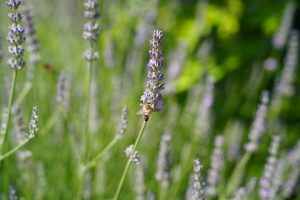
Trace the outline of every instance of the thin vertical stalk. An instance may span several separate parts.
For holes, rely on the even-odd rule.
[[[90,146],[89,137],[89,129],[90,113],[91,95],[91,88],[93,68],[93,60],[91,60],[90,62],[89,60],[88,73],[88,90],[86,114],[86,122],[84,131],[85,139],[85,150],[84,155],[86,160],[89,160],[89,144]],[[91,53],[92,51],[93,53],[94,47],[93,42],[90,42]]]
[[[220,200],[225,199],[235,191],[238,187],[242,181],[243,179],[245,169],[252,155],[252,153],[248,152],[246,152],[243,156],[242,158],[232,173],[231,177],[229,179],[226,190],[225,195],[221,196]]]
[[[88,89],[87,93],[87,97],[86,118],[85,116],[86,122],[84,126],[84,140],[85,144],[84,148],[83,157],[80,162],[78,166],[79,170],[78,168],[79,173],[78,188],[77,199],[81,199],[82,198],[83,180],[85,172],[85,170],[83,170],[84,162],[89,160],[89,144],[90,146],[89,137],[89,128],[90,112],[91,92],[92,75],[93,69],[93,60],[91,60],[89,61],[88,72],[88,82],[87,89]],[[94,48],[93,42],[90,42],[90,46],[91,52],[93,52]]]
[[[105,155],[106,155],[107,152],[116,144],[118,140],[115,137],[102,151],[97,154],[96,155],[93,159],[86,164],[84,168],[85,168],[85,171],[96,166],[98,161],[99,161],[99,159]]]
[[[5,128],[2,133],[2,135],[4,135],[3,143],[1,148],[1,155],[5,154],[4,153],[5,146],[8,135],[9,124],[10,122],[12,110],[13,101],[15,89],[17,77],[17,74],[18,70],[16,69],[14,69],[13,74],[12,84],[10,89],[10,93],[8,105],[8,115],[6,123]]]
[[[157,199],[162,200],[163,200],[167,199],[168,193],[168,189],[164,187],[160,187],[159,192],[159,198]]]
[[[26,82],[24,87],[16,98],[14,105],[15,106],[19,106],[25,98],[31,89],[32,87],[32,82],[30,81],[28,81]]]
[[[114,200],[118,200],[119,196],[125,180],[127,174],[130,166],[131,161],[129,160],[128,160],[122,175],[118,185],[118,187],[115,193],[115,195],[113,199]],[[147,124],[147,120],[146,122],[145,120],[138,135],[138,137],[137,137],[133,147],[133,151],[135,151],[140,140],[142,136],[144,131]]]

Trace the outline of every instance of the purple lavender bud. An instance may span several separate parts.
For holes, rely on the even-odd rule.
[[[249,141],[245,146],[245,148],[247,152],[254,152],[257,150],[260,140],[262,136],[265,132],[266,128],[266,118],[268,110],[269,95],[267,91],[263,92],[261,99],[261,103],[258,107],[257,111],[256,112],[255,118],[251,126],[250,132],[248,136],[249,137]]]
[[[25,66],[25,62],[23,59],[24,50],[22,46],[20,45],[25,41],[24,34],[24,28],[20,25],[22,17],[22,16],[19,12],[18,14],[18,9],[20,5],[22,2],[21,0],[10,0],[6,2],[6,3],[9,8],[11,8],[12,12],[8,14],[9,20],[10,18],[13,23],[9,26],[9,30],[7,38],[8,42],[11,44],[8,48],[8,50],[12,57],[8,60],[8,64],[11,68],[20,70],[21,69]]]
[[[56,98],[58,102],[63,102],[64,98],[64,93],[66,89],[65,82],[65,73],[63,72],[61,72],[58,79],[57,86],[57,96]]]
[[[272,183],[273,181],[272,187],[270,191],[270,199],[275,199],[276,195],[277,197],[278,192],[282,186],[284,184],[282,184],[285,180],[283,179],[284,175],[284,171],[286,170],[286,164],[283,159],[278,159],[280,160],[277,160],[274,173],[273,179]]]
[[[38,110],[37,106],[34,106],[32,110],[31,119],[29,125],[29,133],[28,137],[29,139],[34,137],[36,134],[38,130]]]
[[[140,156],[138,152],[139,151],[134,150],[134,146],[132,145],[128,146],[125,150],[125,153],[127,157],[128,157],[130,162],[132,162],[136,164],[139,164],[141,160]]]
[[[14,68],[18,69],[22,69],[25,65],[25,62],[23,58],[21,56],[20,58],[16,57],[14,57],[10,58],[7,62],[7,63],[11,68],[16,69]]]
[[[92,0],[88,0],[84,3],[84,7],[88,10],[96,9],[98,7],[98,3],[96,1]]]
[[[290,2],[289,0],[285,8],[283,16],[281,20],[281,23],[276,33],[274,34],[272,42],[274,47],[274,48],[279,49],[283,48],[285,46],[289,32],[290,28],[291,28],[296,7],[295,3],[291,0]]]
[[[97,51],[95,49],[94,44],[98,41],[99,37],[99,24],[96,22],[100,15],[97,10],[98,6],[98,4],[96,0],[85,0],[84,5],[85,9],[84,14],[87,19],[87,21],[84,25],[83,38],[88,41],[90,42],[90,48],[85,51],[83,56],[86,61],[91,62],[97,59],[98,59],[99,55]]]
[[[259,194],[262,200],[267,200],[271,199],[272,195],[272,191],[274,186],[274,177],[276,170],[277,160],[277,156],[279,147],[280,137],[278,136],[273,136],[271,145],[269,149],[270,156],[269,156],[265,165],[264,171],[262,176],[259,182],[260,187],[259,190]]]
[[[89,11],[85,11],[84,14],[86,18],[94,19],[98,19],[100,17],[100,13],[97,12],[93,10],[87,10]]]
[[[271,57],[270,57],[266,59],[265,58],[263,65],[265,69],[269,71],[273,71],[277,68],[278,64],[278,62],[275,58]]]
[[[84,28],[84,39],[88,33],[91,34],[95,35],[99,31],[99,27],[98,23],[94,22],[100,17],[100,15],[97,10],[98,4],[95,0],[86,0],[86,2],[84,4],[85,9],[85,13],[84,13],[86,18],[88,18],[88,22],[85,23]],[[96,41],[98,39],[97,37]]]
[[[99,38],[99,32],[98,34],[99,28],[99,27],[98,23],[90,22],[88,22],[84,24],[84,27],[83,38],[87,40],[96,42]]]
[[[223,168],[224,164],[224,154],[223,149],[224,141],[224,137],[220,135],[217,135],[214,142],[214,149],[211,158],[211,162],[210,164],[211,166],[208,172],[208,179],[207,177],[208,187],[206,188],[206,192],[207,196],[212,197],[216,196],[217,194],[217,190],[219,182],[221,172]]]
[[[13,24],[9,26],[10,32],[12,34],[20,35],[24,34],[25,30],[20,24],[13,23]]]
[[[22,9],[22,11],[24,18],[24,24],[25,34],[27,37],[26,41],[27,43],[27,47],[29,54],[29,61],[31,64],[32,69],[30,70],[32,73],[34,66],[40,59],[39,48],[40,50],[40,44],[37,38],[34,23],[32,17],[31,9],[27,6],[26,8]]]
[[[56,101],[62,105],[67,111],[69,107],[69,97],[70,81],[66,76],[64,72],[61,72],[58,79],[57,84],[56,97]]]
[[[16,189],[14,186],[10,186],[9,189],[9,193],[8,200],[18,200],[19,199],[17,194]]]
[[[18,13],[10,13],[9,12],[8,17],[11,21],[15,23],[20,21],[23,17],[22,14]]]
[[[22,2],[22,0],[8,0],[6,3],[6,4],[10,9],[14,9],[14,10],[18,9],[18,8]]]
[[[284,61],[284,67],[281,74],[279,78],[276,82],[274,89],[274,93],[271,105],[272,110],[277,111],[277,113],[280,109],[281,101],[282,101],[282,97],[289,97],[293,94],[295,89],[292,83],[294,83],[293,82],[295,78],[295,72],[297,67],[298,61],[298,52],[299,40],[299,36],[298,32],[294,30],[294,31],[291,32],[289,40],[288,48]]]
[[[238,188],[236,192],[235,192],[233,197],[232,200],[243,200],[246,195],[246,189],[244,187],[240,187],[239,190]]]
[[[170,182],[170,178],[171,160],[171,135],[169,134],[164,134],[161,139],[160,146],[160,148],[157,163],[157,170],[155,176],[156,180],[160,182],[162,187],[166,188],[169,186]]]
[[[8,52],[14,56],[16,57],[23,56],[24,52],[24,48],[23,47],[18,45],[19,46],[9,46],[8,48]]]
[[[98,59],[99,57],[99,53],[95,51],[93,51],[89,49],[85,51],[83,56],[86,61],[90,62]]]
[[[123,107],[121,120],[120,121],[118,127],[117,133],[116,135],[116,139],[120,140],[121,139],[122,139],[127,128],[128,122],[128,110],[126,106],[124,107]]]
[[[202,169],[203,167],[199,159],[195,159],[194,161],[194,165],[193,172],[192,176],[191,176],[187,192],[185,199],[188,200],[204,200],[205,198],[205,186],[203,180]]]
[[[22,35],[18,35],[12,34],[10,31],[7,37],[8,42],[15,45],[23,43],[25,41],[25,37]]]
[[[136,196],[135,200],[144,200],[145,198],[145,194],[146,188],[145,183],[144,170],[142,162],[138,165],[137,164],[135,170],[135,174],[134,181],[135,181],[134,185],[134,189]]]
[[[163,74],[162,74],[161,70],[163,66],[163,56],[161,48],[162,44],[161,40],[163,35],[161,31],[157,30],[155,30],[154,29],[152,41],[151,39],[150,42],[152,49],[149,51],[150,59],[147,65],[148,72],[147,74],[148,80],[146,84],[146,88],[143,95],[142,95],[140,100],[142,101],[141,106],[144,111],[145,111],[145,109],[149,112],[149,116],[145,116],[145,112],[144,114],[144,118],[146,122],[149,118],[150,114],[155,111],[159,111],[162,109],[163,105],[162,95],[160,94],[160,90],[164,89],[164,83],[161,82],[164,78]]]

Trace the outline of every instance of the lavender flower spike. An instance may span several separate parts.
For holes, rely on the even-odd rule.
[[[38,107],[36,106],[34,106],[32,110],[31,119],[29,125],[29,133],[28,138],[33,138],[36,134],[38,130]]]
[[[139,164],[141,160],[140,155],[138,152],[139,151],[134,150],[134,145],[132,145],[128,146],[125,150],[125,153],[127,157],[128,157],[130,162],[132,162],[136,164]]]
[[[194,161],[194,171],[192,177],[191,194],[191,200],[201,200],[205,199],[205,186],[203,180],[202,174],[202,170],[203,166],[202,165],[198,159],[197,159],[195,160]]]
[[[171,158],[171,141],[172,137],[171,134],[167,133],[162,136],[160,144],[160,148],[157,163],[157,170],[155,176],[156,180],[160,182],[161,186],[165,188],[168,188],[170,184]]]
[[[6,2],[6,5],[11,9],[11,13],[8,14],[8,18],[10,19],[12,23],[9,27],[9,31],[8,34],[7,39],[10,44],[8,48],[9,53],[11,54],[11,58],[8,61],[8,65],[13,69],[21,70],[25,65],[25,62],[23,58],[24,53],[24,49],[21,44],[25,41],[24,33],[24,29],[21,25],[22,16],[18,11],[19,7],[22,2],[21,0],[10,0]]]
[[[276,166],[278,162],[278,152],[279,148],[280,138],[279,136],[273,136],[270,148],[269,149],[270,156],[267,159],[267,161],[265,165],[263,174],[259,182],[259,195],[262,200],[268,200],[273,199],[272,196],[272,190],[274,186],[274,178],[276,170]]]
[[[223,170],[224,164],[224,154],[223,150],[224,142],[224,137],[221,135],[217,135],[215,138],[214,145],[214,149],[212,153],[211,160],[211,166],[208,172],[208,176],[207,179],[208,185],[206,189],[206,193],[208,197],[214,197],[218,195],[218,191],[217,190],[220,178],[221,171]]]
[[[87,19],[87,21],[84,25],[83,38],[86,40],[90,42],[90,48],[85,51],[83,56],[86,61],[91,62],[99,58],[99,53],[95,50],[94,46],[97,41],[98,41],[99,37],[99,29],[100,29],[99,25],[97,21],[100,16],[100,14],[97,9],[98,8],[98,4],[96,0],[86,0],[84,3],[85,10],[84,14]]]
[[[146,88],[143,95],[142,95],[140,100],[142,101],[141,105],[143,113],[144,119],[147,122],[152,112],[159,111],[162,109],[163,105],[162,95],[160,94],[160,90],[164,89],[164,83],[161,82],[164,78],[163,74],[162,74],[161,70],[163,66],[163,54],[161,49],[162,43],[161,39],[163,35],[161,31],[157,30],[153,30],[153,36],[152,40],[150,40],[151,47],[152,47],[150,51],[149,50],[150,59],[147,65],[148,73],[147,75],[148,79],[146,84]]]
[[[248,152],[256,152],[259,145],[260,140],[266,130],[266,119],[268,111],[269,96],[268,92],[264,91],[261,98],[261,102],[257,109],[256,113],[255,118],[251,126],[250,132],[248,136],[249,140],[249,141],[245,146],[245,150]]]

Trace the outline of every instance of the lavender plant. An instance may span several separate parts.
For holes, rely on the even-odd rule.
[[[136,200],[144,200],[145,198],[145,192],[146,188],[145,183],[144,170],[142,162],[141,162],[137,165],[135,165],[135,175],[134,180],[135,182],[133,187],[134,187],[135,192],[136,196]]]
[[[32,110],[31,117],[29,124],[28,132],[24,134],[27,136],[23,138],[20,142],[20,143],[15,146],[15,147],[10,150],[6,152],[1,155],[0,156],[0,161],[1,161],[15,153],[17,151],[26,144],[33,138],[35,137],[37,132],[38,132],[38,110],[37,106],[34,106]]]
[[[153,34],[153,38],[150,42],[152,49],[149,51],[150,59],[147,66],[148,71],[147,74],[148,79],[146,84],[146,88],[143,95],[141,97],[141,104],[142,114],[144,118],[145,121],[148,121],[150,117],[152,112],[160,111],[162,109],[163,105],[162,95],[160,94],[160,90],[164,89],[164,83],[162,83],[164,76],[161,71],[163,66],[163,56],[161,48],[162,44],[162,32],[158,30],[154,30]]]
[[[205,84],[203,93],[202,97],[197,114],[195,124],[195,137],[200,138],[208,138],[209,135],[211,130],[212,118],[211,110],[213,105],[214,97],[214,78],[212,77],[208,77]]]
[[[40,49],[40,44],[36,35],[36,31],[34,21],[33,23],[32,9],[30,9],[29,5],[25,4],[23,9],[22,10],[22,14],[24,18],[24,34],[26,35],[27,49],[29,55],[28,60],[28,68],[29,66],[27,77],[28,81],[32,80],[34,76],[34,69],[36,65],[41,60],[39,51]]]
[[[194,162],[193,174],[192,175],[190,178],[188,189],[186,195],[186,200],[204,200],[205,198],[205,186],[202,173],[203,173],[202,170],[203,167],[199,160],[200,159],[195,159]]]
[[[16,190],[17,189],[13,186],[10,186],[9,190],[9,194],[8,199],[11,200],[18,200],[18,196]]]
[[[149,51],[150,59],[147,65],[148,72],[147,75],[148,79],[146,84],[146,88],[143,95],[141,97],[141,102],[140,106],[142,107],[142,113],[144,120],[142,127],[135,141],[134,145],[127,148],[127,152],[126,154],[130,157],[126,165],[114,197],[114,200],[118,199],[127,173],[129,169],[131,161],[139,161],[134,155],[138,155],[136,151],[137,146],[141,138],[152,112],[156,112],[162,110],[163,104],[162,95],[160,94],[160,90],[164,89],[164,83],[161,83],[164,77],[161,71],[163,64],[163,56],[161,48],[162,44],[162,32],[158,30],[153,30],[153,37],[151,41],[150,39],[151,50]]]
[[[85,147],[85,154],[88,159],[89,155],[88,149],[89,145],[89,135],[88,137],[89,132],[90,114],[91,92],[91,84],[93,79],[92,75],[95,62],[98,59],[99,55],[95,48],[96,42],[98,41],[99,37],[99,26],[98,22],[97,22],[100,16],[100,14],[98,11],[98,2],[95,0],[85,0],[84,5],[85,9],[84,14],[87,20],[87,21],[84,25],[83,38],[88,41],[89,45],[89,48],[84,52],[83,56],[85,60],[89,63],[88,70],[88,99],[86,119],[87,119],[85,126],[84,132],[86,144]]]
[[[57,103],[62,105],[65,110],[68,110],[70,106],[69,104],[70,104],[69,94],[70,88],[70,81],[66,76],[65,72],[64,71],[60,73],[57,83],[56,90],[56,99]]]
[[[268,111],[269,94],[267,92],[263,92],[262,96],[261,97],[261,104],[258,106],[254,120],[252,123],[248,137],[249,137],[249,142],[244,146],[246,151],[246,152],[241,159],[233,171],[230,178],[229,179],[227,187],[224,196],[232,194],[238,187],[239,186],[243,176],[244,176],[244,171],[247,164],[253,153],[254,152],[256,152],[261,138],[265,132],[266,128],[266,119]]]
[[[171,173],[171,167],[172,163],[171,154],[172,153],[171,140],[172,139],[171,134],[167,133],[163,135],[161,139],[159,152],[157,162],[157,169],[155,175],[156,180],[159,182],[160,186],[160,199],[166,199],[167,197],[167,189],[169,188],[171,180],[170,181]]]
[[[269,94],[266,92],[265,91],[262,95],[261,99],[261,103],[258,108],[256,113],[255,118],[252,124],[249,135],[248,134],[249,140],[249,141],[245,146],[245,150],[250,153],[257,151],[257,149],[259,145],[259,141],[264,133],[265,133],[266,127],[266,119],[268,111]]]
[[[292,95],[293,95],[295,89],[292,83],[295,78],[294,76],[298,62],[298,56],[299,37],[298,32],[295,30],[291,32],[288,45],[288,50],[285,57],[284,63],[284,67],[282,73],[280,77],[277,81],[273,90],[273,96],[271,104],[271,111],[274,112],[275,116],[277,115],[280,110],[283,97],[288,97]]]
[[[106,155],[109,150],[120,140],[123,138],[125,133],[127,129],[128,123],[128,110],[126,106],[125,106],[122,111],[122,115],[118,126],[116,134],[114,138],[102,151],[98,152],[94,158],[86,164],[85,165],[85,170],[89,170],[88,169],[93,167],[96,166],[97,162],[105,155]]]
[[[277,160],[277,156],[279,147],[280,137],[278,136],[273,136],[271,145],[269,149],[270,156],[267,160],[267,162],[264,168],[264,172],[259,182],[260,187],[259,191],[259,195],[261,199],[266,200],[272,199],[275,197],[272,195],[272,191],[274,186],[274,180],[276,180],[272,178],[274,177],[276,170]]]
[[[2,155],[4,153],[5,145],[7,139],[10,120],[12,112],[12,107],[14,96],[16,82],[18,70],[22,69],[25,65],[25,62],[23,58],[24,50],[24,49],[21,45],[25,40],[24,33],[24,29],[21,24],[22,16],[19,11],[19,8],[22,2],[21,0],[10,0],[6,2],[6,5],[11,9],[11,13],[8,14],[8,18],[10,19],[11,23],[8,34],[7,39],[10,44],[8,48],[8,52],[11,54],[11,58],[7,62],[9,67],[13,69],[13,77],[11,86],[10,91],[10,93],[8,105],[8,114],[7,119],[5,123],[5,128],[1,131],[1,135],[3,135],[3,142],[1,146],[0,147],[0,151]]]
[[[272,43],[273,43],[274,48],[280,49],[284,47],[286,43],[288,36],[288,34],[292,26],[293,16],[296,8],[295,4],[293,0],[291,0],[287,2],[281,22],[280,26],[279,26],[277,31],[273,37]]]
[[[223,151],[224,137],[220,135],[218,136],[216,136],[214,143],[215,146],[211,157],[211,166],[208,172],[207,182],[208,184],[205,192],[208,197],[214,197],[218,195],[218,186],[220,178],[220,175],[224,166],[224,149]]]

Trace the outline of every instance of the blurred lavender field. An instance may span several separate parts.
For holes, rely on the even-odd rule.
[[[300,6],[298,1],[242,0],[211,1],[207,0],[154,0],[150,1],[132,0],[121,1],[83,0],[2,0],[0,4],[0,189],[0,199],[75,199],[198,200],[207,199],[260,200],[300,199],[300,89],[299,54]]]

